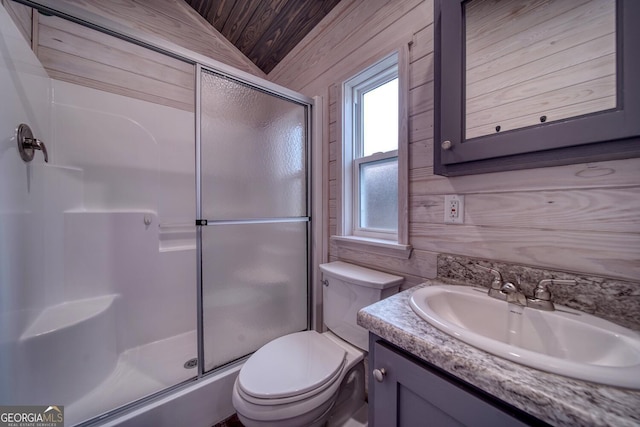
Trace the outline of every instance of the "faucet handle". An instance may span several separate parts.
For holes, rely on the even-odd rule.
[[[479,264],[475,264],[475,266],[484,271],[491,273],[494,277],[494,278],[491,284],[491,288],[495,290],[500,290],[503,285],[503,279],[501,274],[498,270],[480,265]]]
[[[545,301],[551,301],[551,293],[547,285],[561,284],[559,285],[577,285],[576,281],[572,279],[567,280],[563,279],[544,279],[539,281],[534,290],[534,298]]]

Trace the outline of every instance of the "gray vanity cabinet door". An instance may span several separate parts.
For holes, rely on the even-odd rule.
[[[431,372],[423,366],[409,359],[377,341],[373,345],[369,370],[384,369],[386,374],[381,382],[376,381],[370,371],[369,387],[369,425],[375,427],[386,427],[399,426],[403,427],[430,426],[442,427],[455,426],[485,426],[489,427],[502,426],[522,426],[526,424],[439,375]]]

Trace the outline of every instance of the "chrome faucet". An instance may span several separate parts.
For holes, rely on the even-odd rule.
[[[527,307],[528,305],[528,297],[521,291],[520,286],[520,278],[518,275],[517,280],[518,284],[517,285],[510,282],[506,282],[502,285],[500,290],[506,295],[506,301],[509,303],[513,303]]]
[[[576,285],[576,280],[552,279],[544,279],[539,281],[535,288],[532,296],[526,296],[520,287],[520,277],[517,276],[517,284],[503,281],[502,274],[497,270],[476,264],[476,266],[482,270],[489,272],[494,276],[488,291],[488,296],[505,301],[523,306],[546,311],[554,311],[555,307],[552,301],[552,294],[547,286],[557,284],[566,285]]]
[[[544,279],[539,281],[534,290],[533,297],[527,297],[527,306],[538,309],[548,311],[554,311],[555,307],[552,301],[552,295],[547,285],[561,284],[559,285],[575,285],[576,281],[572,279],[567,280],[563,279]]]
[[[482,270],[490,273],[494,276],[489,289],[488,294],[491,297],[507,301],[507,295],[502,289],[504,284],[502,276],[500,272],[492,268],[485,267],[481,265],[477,264],[475,266]]]

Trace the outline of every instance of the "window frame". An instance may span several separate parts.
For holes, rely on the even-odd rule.
[[[336,85],[336,127],[338,131],[336,137],[337,146],[336,219],[336,235],[331,237],[332,241],[341,246],[349,247],[362,244],[383,248],[392,256],[407,258],[412,251],[408,241],[408,156],[409,132],[408,127],[409,63],[409,43],[361,67],[359,71]],[[357,196],[354,186],[354,152],[353,148],[354,134],[352,92],[349,88],[348,82],[353,82],[355,77],[362,77],[359,82],[363,81],[385,71],[393,64],[397,64],[398,92],[398,149],[388,153],[396,155],[398,163],[398,216],[397,233],[375,233],[370,234],[354,233],[354,200]]]

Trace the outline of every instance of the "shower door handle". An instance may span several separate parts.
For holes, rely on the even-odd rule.
[[[29,162],[33,160],[35,154],[35,150],[39,150],[43,152],[44,157],[44,161],[48,163],[48,153],[44,142],[33,137],[33,134],[29,126],[25,124],[20,124],[18,128],[16,137],[19,151],[21,157],[25,162]]]

